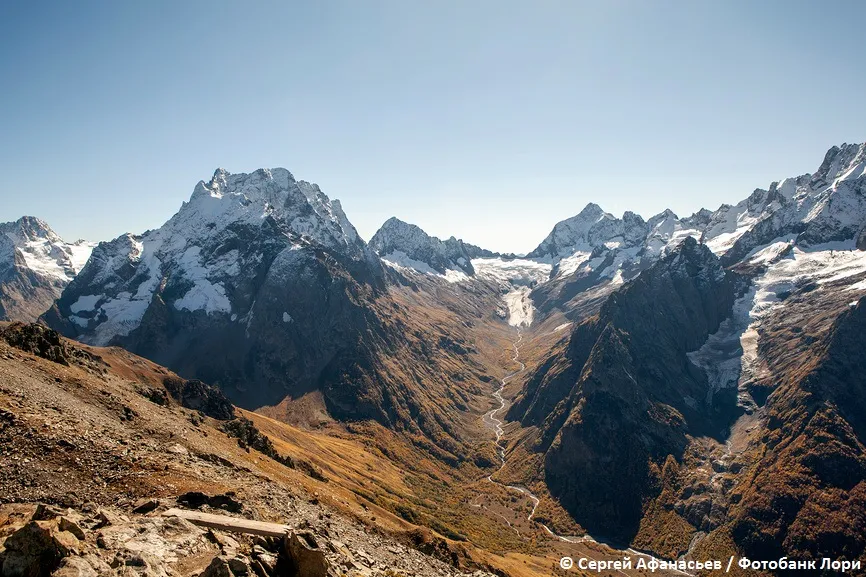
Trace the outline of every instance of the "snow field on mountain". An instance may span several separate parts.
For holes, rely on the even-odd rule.
[[[26,267],[38,274],[66,283],[72,280],[83,267],[90,255],[96,243],[92,243],[80,241],[72,244],[66,243],[59,239],[55,240],[48,238],[39,238],[16,244],[17,248],[24,260]]]
[[[510,291],[502,297],[505,302],[508,310],[508,325],[516,327],[527,327],[531,326],[534,316],[534,307],[530,295],[531,289],[527,286],[522,286]]]
[[[185,278],[193,282],[194,286],[185,294],[174,303],[174,307],[179,310],[185,309],[190,311],[204,310],[208,313],[223,312],[231,312],[231,305],[226,295],[225,288],[222,283],[212,283],[207,277],[218,274],[233,277],[240,273],[237,249],[228,252],[207,267],[202,265],[200,256],[201,247],[193,246],[186,249],[177,263],[182,271]]]
[[[396,250],[380,258],[384,264],[394,269],[402,272],[413,271],[421,274],[425,274],[446,280],[451,283],[466,281],[469,277],[461,271],[451,269],[447,269],[445,274],[441,274],[435,270],[426,263],[410,258],[402,251]]]
[[[547,281],[553,268],[551,264],[532,259],[512,259],[508,260],[500,258],[476,258],[471,261],[477,276],[497,281],[504,284],[531,284],[532,282],[541,283]]]
[[[711,335],[701,348],[688,354],[691,361],[706,371],[710,385],[708,403],[714,392],[726,387],[746,384],[755,374],[758,351],[758,325],[769,312],[785,305],[784,298],[787,293],[810,283],[820,285],[866,274],[866,251],[855,250],[852,241],[828,243],[805,249],[792,246],[792,237],[778,240],[755,252],[750,259],[751,263],[766,265],[766,270],[755,278],[749,290],[735,302],[731,316],[722,323],[717,332]],[[848,290],[866,291],[866,279],[850,284]]]

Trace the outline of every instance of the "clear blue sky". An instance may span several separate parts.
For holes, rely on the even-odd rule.
[[[184,1],[88,2],[6,0],[0,12],[0,222],[31,213],[46,219],[63,237],[100,240],[161,225],[218,165],[234,173],[281,165],[338,199],[366,239],[392,214],[440,236],[454,235],[497,251],[529,251],[557,221],[575,214],[590,200],[617,214],[631,209],[647,217],[668,207],[681,215],[739,200],[776,179],[816,170],[829,145],[866,140],[863,24],[866,20],[866,1],[597,0],[528,1],[435,0],[267,2]]]

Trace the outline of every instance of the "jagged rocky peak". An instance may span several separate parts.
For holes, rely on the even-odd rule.
[[[672,222],[679,220],[678,216],[670,209],[665,209],[664,211],[650,218],[647,222],[650,231],[660,225]]]
[[[768,190],[757,189],[750,197],[733,207],[723,207],[715,213],[704,235],[709,246],[729,264],[744,258],[754,250],[784,236],[789,236],[792,244],[803,247],[829,242],[856,242],[866,220],[866,144],[844,144],[829,149],[816,173],[783,180],[772,184]]]
[[[44,312],[59,295],[61,290],[71,281],[84,265],[94,245],[84,241],[68,243],[55,233],[45,221],[32,216],[25,216],[15,221],[0,224],[0,320],[17,320],[31,322]]]
[[[257,298],[264,285],[303,275],[320,258],[313,253],[324,251],[360,275],[377,275],[368,265],[379,266],[336,200],[332,201],[314,184],[296,180],[288,170],[274,167],[236,175],[218,168],[210,180],[198,182],[188,202],[160,228],[139,235],[125,234],[112,241],[100,244],[87,266],[64,293],[48,320],[67,334],[100,345],[128,335],[140,326],[156,295],[169,310],[228,317],[233,322],[253,314],[252,308],[265,306]],[[284,308],[273,313],[277,319],[297,317],[295,313]]]
[[[626,212],[621,220],[604,211],[597,204],[589,203],[579,214],[556,224],[551,232],[537,248],[527,255],[530,258],[549,258],[555,261],[572,255],[579,251],[590,252],[602,246],[615,247],[632,246],[645,238],[648,231],[646,222],[638,215],[632,212]]]
[[[494,253],[464,242],[452,236],[443,241],[437,237],[429,235],[416,225],[405,222],[393,216],[385,222],[370,241],[370,247],[387,263],[398,267],[411,268],[419,272],[448,275],[450,271],[459,271],[467,275],[474,275],[475,271],[471,262],[473,258],[498,256]]]
[[[8,263],[16,262],[18,266],[28,269],[31,273],[65,285],[73,278],[84,265],[95,243],[80,240],[73,243],[66,243],[44,220],[31,216],[24,216],[16,221],[0,224],[0,234],[5,240],[0,259]]]
[[[16,221],[7,223],[1,225],[4,234],[16,240],[16,244],[22,244],[29,242],[43,240],[60,241],[62,240],[51,228],[45,221],[33,216],[24,216]]]
[[[857,177],[863,175],[863,169],[866,164],[866,143],[856,144],[849,144],[845,143],[840,146],[833,146],[827,152],[821,165],[811,178],[810,183],[813,187],[823,185],[832,184],[836,179],[851,176]],[[851,174],[859,169],[859,173],[855,175]]]
[[[355,257],[361,256],[364,245],[357,232],[346,216],[338,200],[330,200],[316,184],[298,180],[285,168],[259,169],[251,173],[232,174],[221,168],[216,170],[210,182],[200,181],[196,186],[191,198],[166,225],[170,227],[184,227],[200,223],[206,225],[203,234],[212,235],[215,230],[236,222],[252,223],[270,217],[285,224],[292,233],[309,238],[324,246]]]
[[[701,208],[700,210],[687,217],[681,219],[683,226],[690,228],[700,229],[702,230],[709,222],[712,216],[713,212],[705,208]]]

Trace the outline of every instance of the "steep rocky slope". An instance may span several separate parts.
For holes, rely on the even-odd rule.
[[[725,419],[714,405],[706,408],[707,380],[689,364],[685,353],[698,347],[730,312],[736,289],[736,278],[724,270],[709,249],[689,239],[604,303],[598,315],[578,326],[572,333],[565,357],[545,364],[532,375],[525,390],[509,411],[509,417],[540,428],[541,434],[536,450],[544,453],[545,480],[551,492],[583,527],[594,533],[628,540],[636,533],[641,517],[641,504],[649,489],[648,465],[671,454],[681,456],[689,435],[712,435],[724,429]]]
[[[762,370],[746,384],[761,406],[754,429],[748,433],[749,442],[740,455],[719,469],[737,475],[729,496],[729,510],[724,523],[706,538],[705,550],[712,550],[721,542],[731,539],[748,557],[761,558],[786,555],[807,559],[860,559],[864,554],[866,543],[862,529],[866,516],[866,429],[863,418],[866,389],[863,342],[866,326],[866,302],[861,291],[851,292],[852,280],[866,278],[863,274],[830,282],[818,289],[804,285],[785,298],[785,305],[770,313],[759,329],[758,352]]]
[[[330,467],[328,475],[343,476],[337,460],[324,457],[336,447],[355,464],[376,464],[372,472],[361,465],[363,475],[391,475],[388,464],[361,445],[271,425],[292,443],[266,438],[217,392],[203,383],[187,383],[166,369],[117,348],[97,349],[65,341],[52,331],[36,325],[0,324],[0,554],[3,575],[48,574],[60,565],[57,575],[193,576],[214,565],[207,575],[257,574],[262,577],[287,574],[289,555],[280,541],[205,529],[164,513],[168,508],[197,509],[231,517],[277,522],[316,541],[333,575],[380,575],[409,574],[424,576],[486,575],[487,555],[467,545],[452,542],[376,507],[374,511],[344,486],[344,478],[329,480],[319,467]],[[209,402],[201,406],[202,395],[209,395]]]
[[[93,247],[92,243],[81,241],[66,243],[43,221],[31,216],[25,216],[14,222],[0,224],[0,320],[33,321],[46,311],[60,295],[63,289],[83,267]]]

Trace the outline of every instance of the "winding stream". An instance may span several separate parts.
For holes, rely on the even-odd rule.
[[[502,394],[507,383],[513,378],[523,372],[526,368],[525,364],[519,360],[519,346],[523,338],[522,332],[518,329],[518,338],[513,344],[514,354],[511,361],[517,363],[519,368],[503,377],[500,382],[500,387],[493,393],[493,397],[499,402],[499,407],[493,409],[483,416],[483,423],[494,432],[496,449],[501,463],[497,473],[504,468],[506,463],[505,448],[501,441],[504,434],[503,422],[495,416],[506,408],[507,402]],[[506,485],[492,479],[493,473],[485,478],[490,482],[504,487],[512,491],[517,492],[530,499],[533,503],[532,509],[526,520],[531,522],[541,500],[525,487],[514,485]],[[550,535],[562,541],[573,543],[588,539],[586,538],[574,538],[558,535],[543,523],[534,521],[539,525]],[[520,533],[516,528],[512,527],[518,534]],[[506,521],[510,527],[511,522]]]
[[[484,414],[483,419],[484,424],[494,432],[496,449],[501,463],[497,471],[486,477],[487,482],[499,485],[511,491],[517,492],[528,498],[533,502],[533,507],[526,520],[535,523],[551,536],[561,541],[574,544],[583,542],[602,543],[587,534],[583,536],[565,536],[557,534],[546,525],[533,519],[540,502],[539,498],[526,488],[518,485],[507,485],[494,480],[491,475],[502,470],[506,463],[505,447],[501,441],[504,435],[503,422],[496,416],[505,409],[508,403],[503,396],[504,389],[508,382],[516,376],[526,370],[525,364],[519,360],[519,346],[523,338],[522,331],[518,327],[517,331],[518,337],[513,344],[514,354],[511,361],[517,363],[519,368],[503,377],[500,382],[500,387],[493,393],[493,397],[499,402],[499,406]],[[662,560],[648,553],[631,548],[627,548],[621,552],[658,561]],[[519,536],[519,530],[502,515],[497,513]],[[682,571],[674,570],[670,573],[692,577],[692,574]],[[693,539],[692,546],[694,546],[699,539]],[[476,508],[482,505],[470,504]],[[616,572],[626,575],[621,570]]]

